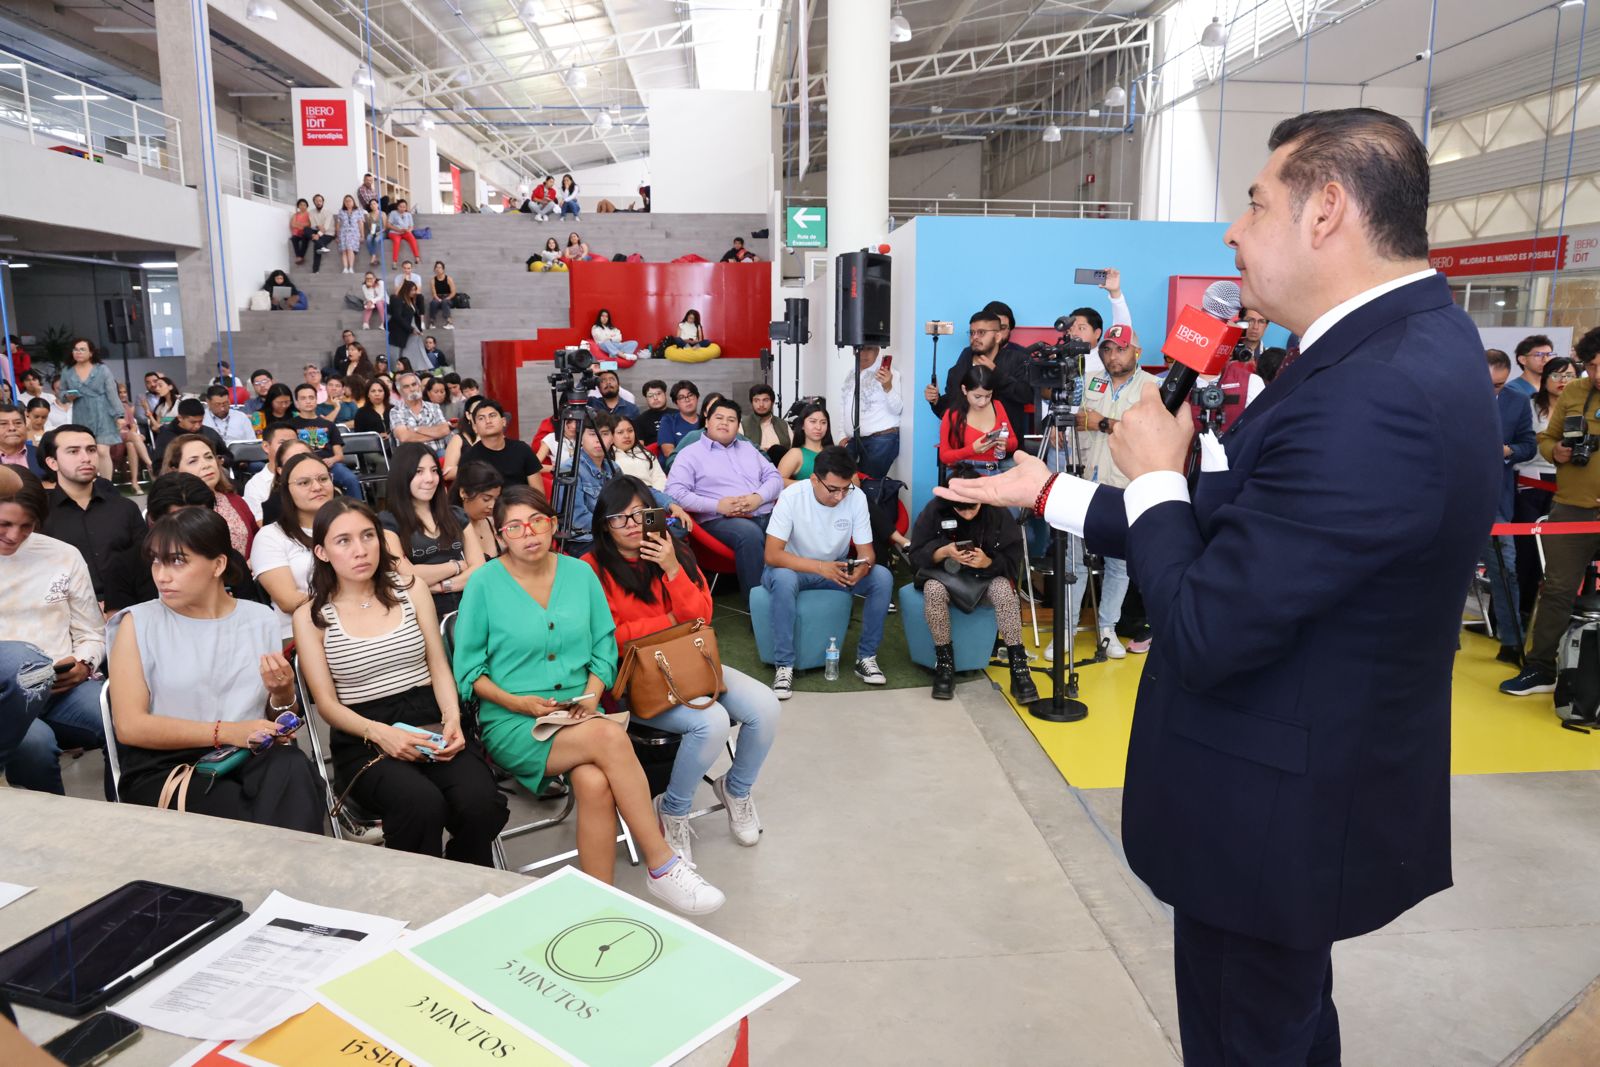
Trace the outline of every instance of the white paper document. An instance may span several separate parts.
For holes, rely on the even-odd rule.
[[[248,918],[118,1003],[113,1010],[150,1028],[204,1041],[252,1038],[311,1006],[312,999],[303,988],[374,957],[389,948],[406,926],[402,920],[308,904],[274,891]]]
[[[33,891],[34,887],[24,886],[7,882],[0,882],[0,907],[6,906]]]

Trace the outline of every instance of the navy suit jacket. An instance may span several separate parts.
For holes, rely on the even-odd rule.
[[[1451,885],[1449,796],[1450,690],[1461,607],[1494,511],[1502,465],[1499,426],[1479,335],[1438,274],[1385,294],[1347,315],[1289,365],[1223,435],[1229,470],[1200,474],[1193,501],[1158,503],[1128,528],[1121,491],[1100,487],[1091,500],[1084,533],[1090,551],[1126,559],[1140,586],[1156,638],[1139,687],[1127,764],[1122,831],[1129,864],[1162,900],[1207,924],[1306,950],[1381,927],[1419,900]]]
[[[1503,387],[1496,397],[1502,433],[1501,444],[1511,447],[1511,453],[1503,461],[1499,495],[1497,500],[1496,519],[1508,522],[1513,516],[1516,487],[1516,474],[1514,466],[1533,458],[1537,451],[1537,440],[1532,421],[1532,404],[1524,394]]]

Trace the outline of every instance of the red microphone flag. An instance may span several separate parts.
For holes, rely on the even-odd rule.
[[[1245,330],[1242,326],[1225,323],[1190,305],[1186,305],[1179,314],[1161,350],[1180,364],[1190,367],[1202,376],[1211,377],[1220,373],[1229,361],[1233,350]]]

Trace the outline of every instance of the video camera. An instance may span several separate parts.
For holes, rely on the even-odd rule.
[[[593,352],[580,347],[558,349],[552,356],[557,370],[547,378],[552,390],[562,395],[563,402],[569,406],[587,406],[589,392],[598,387],[598,375],[591,369],[597,360]]]
[[[1027,348],[1029,384],[1037,388],[1051,388],[1064,389],[1081,376],[1082,362],[1092,349],[1089,343],[1069,337],[1070,320],[1069,316],[1061,316],[1053,323],[1059,337],[1055,343],[1037,342]]]
[[[1240,398],[1236,395],[1228,395],[1218,382],[1210,382],[1196,387],[1190,394],[1190,400],[1200,412],[1203,429],[1213,429],[1221,423],[1223,418],[1222,409],[1227,404],[1238,404]]]
[[[813,405],[826,408],[826,399],[822,396],[802,396],[795,400],[790,406],[787,412],[783,417],[784,421],[793,422],[800,417],[801,413]]]
[[[1568,462],[1575,466],[1587,466],[1594,453],[1597,443],[1597,437],[1588,433],[1586,416],[1581,413],[1564,417],[1562,427],[1561,444],[1571,450],[1571,457]]]

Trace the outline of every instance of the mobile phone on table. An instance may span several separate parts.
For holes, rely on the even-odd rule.
[[[1079,268],[1075,271],[1075,284],[1100,286],[1105,282],[1108,273],[1105,269]]]
[[[110,1011],[103,1011],[95,1014],[43,1045],[42,1049],[67,1067],[90,1067],[103,1062],[124,1049],[138,1039],[143,1029],[138,1023]]]
[[[645,533],[661,533],[666,531],[666,510],[658,507],[642,509],[642,528]]]

